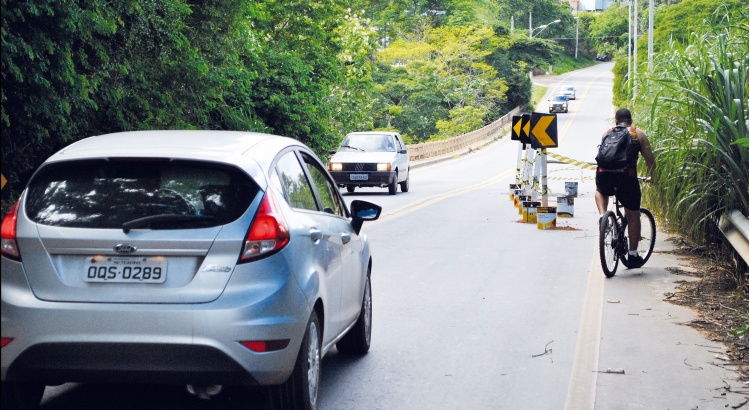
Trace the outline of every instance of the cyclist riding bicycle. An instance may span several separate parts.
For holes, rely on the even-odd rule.
[[[632,125],[632,115],[629,109],[621,108],[616,112],[615,117],[616,126],[623,126],[628,127],[631,138],[631,146],[634,154],[628,157],[628,164],[624,169],[616,170],[608,170],[598,166],[596,176],[596,188],[595,199],[600,217],[607,211],[610,196],[615,195],[625,209],[625,214],[628,221],[628,231],[629,245],[628,264],[632,267],[639,267],[643,265],[644,261],[637,251],[639,239],[641,235],[640,210],[641,198],[641,191],[637,175],[638,152],[642,155],[647,165],[649,176],[646,181],[651,182],[657,165],[646,134]],[[602,136],[603,140],[611,128]]]

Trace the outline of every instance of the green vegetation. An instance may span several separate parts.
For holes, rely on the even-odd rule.
[[[142,0],[73,2],[2,0],[2,154],[3,174],[9,181],[12,197],[18,195],[29,173],[57,149],[81,138],[110,132],[145,129],[228,129],[270,132],[297,138],[321,152],[336,145],[343,131],[370,127],[372,33],[358,17],[347,12],[341,1],[308,2],[304,0],[280,1],[235,0],[189,4],[181,0]]]
[[[67,2],[44,0],[2,0],[2,173],[9,181],[3,192],[14,200],[31,172],[51,153],[78,139],[109,132],[146,129],[227,129],[269,132],[294,137],[321,153],[331,150],[348,131],[377,128],[397,129],[411,142],[448,138],[493,121],[515,107],[527,105],[532,90],[526,73],[535,67],[547,67],[557,56],[574,53],[575,21],[567,6],[554,0],[397,0],[386,2],[331,0],[312,2],[301,0],[236,0],[189,3],[182,0],[142,0]],[[528,36],[528,13],[532,14],[536,28],[555,20],[561,21]],[[591,48],[581,41],[581,54]],[[517,30],[511,30],[511,19],[515,19]]]
[[[580,56],[578,60],[566,55],[562,55],[554,59],[553,66],[552,75],[558,75],[569,72],[575,70],[585,68],[594,65],[595,61],[593,57],[589,55],[581,57]]]
[[[640,74],[634,78],[632,89],[626,88],[627,62],[618,61],[615,71],[620,80],[616,86],[617,96],[631,107],[637,122],[650,136],[658,165],[655,185],[644,194],[649,208],[659,211],[661,222],[684,235],[691,242],[713,254],[716,259],[727,265],[736,284],[745,291],[747,282],[747,266],[726,242],[717,225],[721,215],[736,209],[748,216],[748,46],[747,9],[744,5],[717,1],[712,3],[714,12],[697,13],[695,18],[712,17],[690,26],[698,28],[687,38],[676,37],[671,41],[658,44],[662,52],[655,55],[652,70],[648,71],[645,62],[639,61]],[[704,7],[707,3],[701,0],[686,0],[673,8],[661,7],[657,16],[667,27],[677,19],[683,27],[687,16],[683,10],[690,5]]]

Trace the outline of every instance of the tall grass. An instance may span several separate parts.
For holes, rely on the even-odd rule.
[[[736,267],[734,275],[738,285],[746,282],[747,266],[733,252],[716,226],[722,214],[736,209],[748,216],[748,33],[746,20],[741,27],[706,28],[703,33],[693,33],[693,44],[683,49],[673,44],[670,50],[655,56],[653,69],[636,84],[636,95],[632,103],[635,114],[642,124],[648,118],[646,129],[657,159],[656,186],[644,192],[644,201],[659,213],[660,219],[695,243],[716,251]]]

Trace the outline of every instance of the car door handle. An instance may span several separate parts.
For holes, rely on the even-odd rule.
[[[342,243],[345,244],[349,243],[351,240],[351,234],[347,233],[342,233],[341,235]]]
[[[316,242],[322,239],[323,235],[322,231],[319,230],[315,228],[311,228],[309,232],[309,234],[311,238],[314,242]]]

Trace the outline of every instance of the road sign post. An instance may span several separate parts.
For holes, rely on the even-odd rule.
[[[532,113],[529,121],[531,145],[533,148],[541,150],[539,159],[541,171],[541,198],[542,206],[548,206],[547,168],[547,148],[553,148],[558,146],[557,121],[557,114]]]

